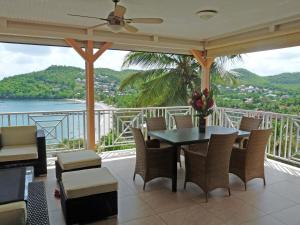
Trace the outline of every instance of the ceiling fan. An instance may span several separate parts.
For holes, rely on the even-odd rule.
[[[160,18],[126,18],[124,17],[126,10],[127,9],[123,6],[117,4],[121,0],[111,0],[115,3],[114,11],[110,12],[107,18],[105,18],[90,16],[74,14],[67,14],[70,16],[88,18],[92,19],[96,19],[106,21],[105,23],[96,24],[96,25],[89,27],[89,29],[94,29],[101,26],[105,26],[109,27],[112,31],[117,33],[118,32],[122,30],[123,28],[127,31],[133,33],[137,32],[138,30],[137,28],[131,25],[131,24],[135,23],[154,24],[161,24],[164,20]]]

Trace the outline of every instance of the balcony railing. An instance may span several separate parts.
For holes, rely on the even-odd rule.
[[[130,148],[133,148],[133,139],[130,130],[131,126],[142,128],[146,136],[145,122],[145,118],[152,117],[163,116],[166,120],[167,125],[169,129],[175,128],[174,115],[196,114],[190,106],[177,106],[175,107],[158,107],[136,108],[123,108],[115,109],[95,110],[96,138],[99,150],[103,151]],[[55,152],[83,149],[86,142],[86,111],[54,111],[52,112],[3,113],[0,114],[0,126],[11,126],[34,125],[45,131],[47,143],[47,148],[48,156],[57,153]],[[234,127],[238,128],[240,120],[243,115],[258,117],[262,119],[262,128],[273,128],[273,132],[266,150],[267,156],[300,165],[300,116],[282,114],[269,112],[223,108],[217,107],[209,121],[210,125],[218,125],[228,127]]]

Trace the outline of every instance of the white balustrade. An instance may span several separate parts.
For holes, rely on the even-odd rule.
[[[111,109],[95,110],[95,127],[96,139],[99,150],[103,151],[129,148],[133,148],[133,138],[130,129],[131,126],[136,127],[140,127],[147,136],[146,129],[145,118],[163,116],[166,120],[168,129],[175,128],[174,115],[183,115],[188,114],[195,115],[194,110],[189,106],[176,106],[174,107],[158,107],[136,108],[115,108]],[[79,111],[54,111],[50,112],[0,113],[0,127],[5,126],[12,126],[35,125],[40,129],[44,130],[46,136],[47,150],[49,156],[57,152],[84,149],[86,140],[86,113],[83,109]],[[224,108],[217,107],[214,112],[209,118],[209,124],[238,128],[242,116],[254,116],[262,119],[262,128],[274,128],[266,150],[268,157],[300,165],[300,116],[260,111]]]

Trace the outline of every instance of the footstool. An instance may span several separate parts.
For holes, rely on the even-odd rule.
[[[61,195],[61,204],[66,223],[67,225],[76,223],[89,223],[118,214],[117,190],[118,188],[118,182],[106,167],[103,168],[97,168],[65,172],[62,174],[62,178],[59,183]]]
[[[101,167],[101,158],[95,151],[91,150],[79,150],[81,151],[77,151],[65,153],[61,153],[57,154],[57,160],[55,161],[56,173],[56,177],[58,181],[61,180],[61,175],[63,172],[79,170],[93,168]]]

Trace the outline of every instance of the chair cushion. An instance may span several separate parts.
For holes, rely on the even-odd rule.
[[[97,168],[81,170],[66,172],[62,174],[62,182],[67,199],[71,199],[98,194],[116,191],[118,187],[118,182],[114,176],[110,172],[107,168]]]
[[[57,154],[57,158],[58,162],[63,170],[70,170],[88,167],[99,166],[101,165],[101,157],[92,150],[80,150],[82,151],[78,151],[66,153],[61,153]]]
[[[36,142],[36,126],[16,126],[14,127],[2,127],[0,132],[1,134],[1,143],[3,147],[6,146],[24,145],[35,144]]]
[[[3,146],[0,152],[0,162],[17,161],[28,160],[37,159],[38,157],[38,152],[36,144],[30,145],[23,145],[7,146]]]
[[[11,225],[13,224],[24,225],[26,224],[27,216],[26,209],[26,205],[24,201],[19,201],[21,202],[16,202],[4,204],[0,205],[0,220],[1,225]]]

